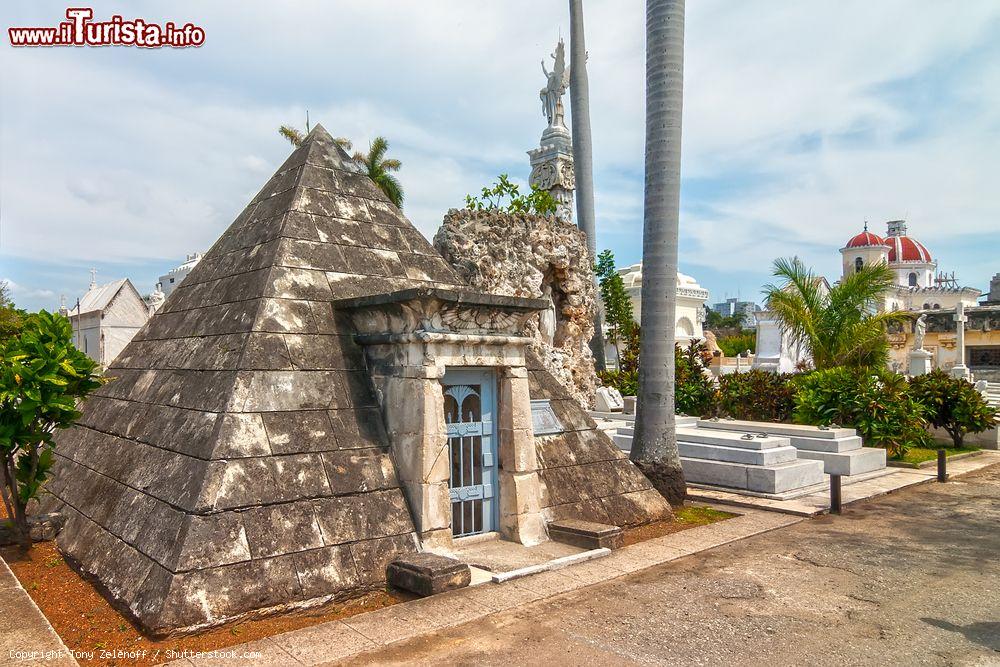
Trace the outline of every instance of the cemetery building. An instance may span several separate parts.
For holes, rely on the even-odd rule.
[[[938,264],[926,247],[916,239],[908,235],[906,221],[896,220],[887,222],[887,235],[882,237],[869,231],[866,224],[864,230],[850,239],[841,251],[844,277],[859,270],[863,266],[879,262],[885,262],[895,274],[896,284],[886,295],[883,309],[887,311],[903,310],[908,311],[954,308],[959,301],[968,306],[975,306],[982,292],[974,287],[959,287],[953,273],[947,274],[938,271]]]
[[[489,533],[527,546],[547,540],[550,522],[571,518],[629,527],[671,517],[671,508],[546,367],[532,336],[552,299],[484,293],[471,286],[388,200],[320,125],[315,127],[110,366],[115,378],[86,401],[79,425],[58,435],[57,461],[45,503],[66,516],[58,547],[123,610],[153,635],[195,629],[247,616],[311,606],[384,586],[387,563],[410,552],[451,549],[468,537]]]
[[[178,287],[185,277],[189,274],[202,258],[202,253],[195,253],[187,254],[184,262],[160,277],[157,284],[158,291],[162,292],[164,297],[168,296]]]
[[[959,363],[955,348],[955,322],[949,318],[953,317],[959,304],[982,325],[969,327],[965,364],[975,359],[977,367],[988,373],[987,366],[992,364],[993,328],[991,315],[977,312],[974,307],[983,293],[977,288],[959,286],[954,274],[938,271],[938,264],[924,244],[908,234],[906,222],[902,220],[887,221],[887,235],[883,237],[869,230],[867,223],[862,231],[850,239],[840,251],[842,258],[842,276],[846,277],[858,271],[864,266],[880,262],[887,264],[894,274],[896,282],[886,293],[880,308],[885,311],[905,311],[914,313],[914,320],[923,312],[941,311],[941,315],[931,319],[935,324],[927,330],[933,336],[935,327],[945,334],[940,344],[933,344],[931,367],[949,370]],[[757,336],[757,355],[753,366],[783,372],[790,372],[800,365],[809,363],[808,353],[801,346],[788,339],[766,310],[758,315]],[[905,327],[910,333],[909,343],[903,330],[890,333],[890,368],[904,373],[909,371],[907,356],[912,347],[912,323]]]
[[[704,307],[710,293],[698,284],[696,279],[678,271],[676,290],[677,311],[676,318],[676,336],[678,344],[685,345],[690,339],[703,339]],[[622,278],[631,301],[636,322],[641,320],[642,263],[638,263],[617,270]]]
[[[72,326],[75,345],[100,365],[102,369],[107,368],[128,344],[149,318],[149,309],[130,280],[120,279],[103,285],[97,285],[93,279],[89,290],[79,299],[78,303],[64,313],[69,319]]]

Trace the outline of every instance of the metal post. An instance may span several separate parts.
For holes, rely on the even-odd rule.
[[[830,474],[830,510],[831,514],[841,514],[842,501],[841,486],[841,475],[835,474]]]
[[[937,482],[945,482],[947,479],[947,461],[945,449],[937,449]]]

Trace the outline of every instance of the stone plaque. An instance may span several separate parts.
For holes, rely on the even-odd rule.
[[[555,434],[564,432],[564,428],[555,414],[548,399],[531,400],[531,412],[532,416],[533,432],[535,436],[544,435]]]

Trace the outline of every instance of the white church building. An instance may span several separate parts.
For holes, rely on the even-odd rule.
[[[885,238],[869,231],[866,223],[863,230],[851,238],[840,251],[842,258],[842,277],[860,271],[863,266],[885,262],[895,274],[896,282],[886,293],[880,309],[884,311],[912,311],[954,309],[961,301],[966,307],[976,306],[983,292],[975,287],[959,287],[953,273],[949,275],[938,271],[938,263],[927,248],[916,239],[908,235],[907,226],[903,219],[886,222],[887,229]],[[758,315],[757,336],[757,352],[752,366],[779,372],[793,372],[799,364],[809,362],[807,351],[787,339],[774,318],[766,310]]]

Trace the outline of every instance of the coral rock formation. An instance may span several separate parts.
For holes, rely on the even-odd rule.
[[[584,234],[575,226],[552,217],[465,209],[450,209],[434,239],[435,247],[473,288],[494,294],[551,299],[552,310],[530,318],[525,327],[535,340],[535,349],[548,371],[557,378],[584,408],[592,407],[597,385],[592,353],[588,345],[593,333],[596,292],[591,259]]]

